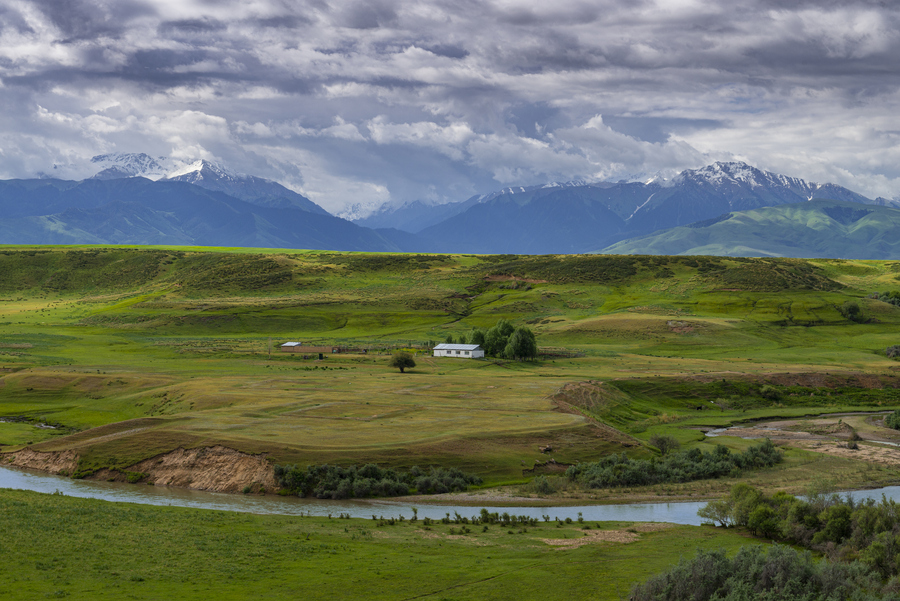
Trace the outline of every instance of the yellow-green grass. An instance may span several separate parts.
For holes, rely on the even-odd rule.
[[[577,524],[540,523],[535,527],[468,526],[470,533],[460,534],[461,525],[438,523],[425,528],[421,521],[378,526],[379,521],[314,517],[266,516],[170,507],[145,506],[0,489],[0,508],[4,521],[0,545],[5,560],[0,569],[0,597],[10,600],[63,597],[70,599],[123,598],[144,599],[296,599],[300,598],[381,599],[583,599],[617,600],[626,597],[632,586],[703,549],[725,548],[729,553],[753,540],[740,532],[710,527],[671,526],[656,529],[633,523],[588,523],[590,531]],[[601,541],[575,546],[560,545],[600,530],[623,542]]]
[[[84,432],[70,439],[30,424],[0,424],[0,443],[9,451],[31,441],[38,450],[78,449],[85,467],[122,466],[178,446],[222,444],[250,452],[267,452],[275,462],[320,463],[446,464],[464,466],[495,482],[522,479],[522,468],[547,459],[537,448],[555,442],[554,458],[561,462],[585,461],[626,448],[595,430],[590,418],[602,420],[643,441],[654,433],[672,433],[686,444],[700,444],[695,425],[727,425],[741,420],[833,410],[900,406],[891,394],[851,402],[818,399],[812,404],[766,405],[696,411],[698,394],[661,387],[657,394],[628,394],[615,412],[561,413],[552,400],[557,390],[573,381],[602,380],[766,377],[773,372],[890,373],[897,364],[883,353],[895,342],[900,308],[863,297],[893,287],[898,273],[893,262],[756,260],[677,257],[499,257],[464,255],[406,255],[228,249],[93,247],[30,248],[2,247],[0,257],[0,415],[48,420],[81,430],[147,417],[166,418],[141,431],[106,439]],[[405,375],[386,367],[391,348],[411,347],[493,325],[500,317],[534,329],[540,345],[581,353],[532,363],[417,358],[418,366]],[[288,340],[369,348],[369,354],[330,355],[323,362],[278,352],[277,345]],[[845,320],[839,309],[848,300],[858,301],[870,323]],[[652,451],[631,447],[628,452],[648,455]]]

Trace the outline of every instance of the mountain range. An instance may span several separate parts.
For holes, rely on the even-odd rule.
[[[880,198],[873,200],[832,183],[820,185],[758,169],[740,162],[716,163],[700,169],[687,170],[670,179],[655,178],[645,182],[574,182],[506,188],[455,203],[435,205],[419,201],[396,207],[385,207],[353,223],[332,215],[307,198],[275,182],[235,172],[207,160],[181,161],[142,154],[109,154],[91,159],[97,174],[83,181],[45,179],[0,181],[0,244],[155,244],[271,247],[375,251],[547,254],[595,252],[796,256],[833,256],[861,258],[898,258],[894,248],[894,214],[900,215],[900,202]],[[848,224],[841,211],[864,205],[867,212]],[[877,220],[880,238],[869,236]],[[827,207],[816,200],[835,201]]]

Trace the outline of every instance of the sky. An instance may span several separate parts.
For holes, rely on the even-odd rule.
[[[459,201],[508,186],[577,180],[631,180],[698,167],[720,160],[742,160],[758,167],[815,182],[840,184],[870,197],[900,198],[900,15],[900,3],[889,1],[778,0],[706,1],[680,0],[401,0],[3,0],[0,9],[0,179],[41,175],[78,179],[92,175],[91,156],[117,152],[140,152],[183,160],[201,158],[217,161],[236,171],[276,180],[338,214],[363,214],[384,203]]]

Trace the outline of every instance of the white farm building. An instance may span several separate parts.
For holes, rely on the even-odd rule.
[[[433,357],[440,357],[473,358],[483,358],[485,355],[484,351],[479,345],[469,344],[455,344],[443,343],[435,346],[433,350]]]

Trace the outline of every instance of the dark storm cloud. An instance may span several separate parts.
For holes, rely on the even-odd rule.
[[[23,165],[52,162],[74,166],[86,154],[121,150],[215,157],[249,166],[303,190],[330,208],[420,197],[444,200],[492,186],[535,183],[552,179],[613,178],[698,166],[713,159],[737,157],[814,180],[836,180],[871,195],[900,196],[900,153],[893,124],[900,102],[900,8],[889,2],[747,0],[742,3],[709,3],[696,0],[562,0],[552,3],[529,0],[314,1],[262,0],[29,0],[0,7],[0,102],[13,108],[0,135],[0,175],[23,175]],[[35,155],[29,160],[8,159],[17,147]]]

